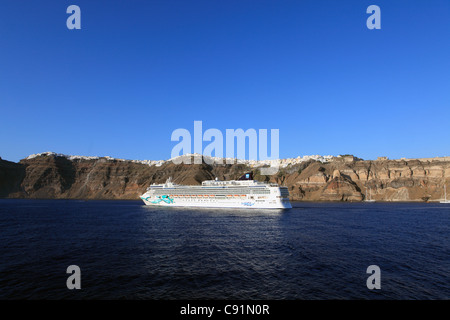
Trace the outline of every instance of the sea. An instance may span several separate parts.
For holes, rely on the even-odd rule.
[[[97,201],[0,199],[0,299],[5,300],[117,300],[227,300],[446,300],[450,298],[450,205],[435,203],[326,203],[293,202],[293,208],[288,210],[231,209],[193,209],[145,206],[141,201]],[[68,283],[79,283],[79,289],[69,289]],[[73,271],[69,266],[77,266],[78,272]],[[379,288],[371,287],[378,280]]]

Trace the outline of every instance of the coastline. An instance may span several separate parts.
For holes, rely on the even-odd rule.
[[[345,204],[365,204],[369,205],[378,204],[399,204],[403,203],[408,204],[412,204],[416,203],[421,204],[440,204],[439,200],[424,201],[416,200],[411,200],[407,201],[403,200],[393,200],[389,201],[383,200],[378,200],[373,202],[357,201],[347,201],[325,200],[290,200],[291,204],[300,203],[315,204],[327,204],[325,203],[334,204]],[[109,202],[136,202],[144,204],[140,198],[132,199],[121,199],[99,198],[30,198],[24,197],[20,198],[6,197],[0,197],[0,200],[26,200],[35,201],[33,200],[42,201],[64,201],[87,202],[98,202],[102,201]]]
[[[211,180],[217,177],[221,180],[232,180],[249,171],[253,171],[256,180],[275,183],[288,187],[291,201],[314,202],[363,202],[369,194],[369,198],[378,202],[435,202],[443,199],[445,186],[450,190],[450,157],[390,160],[383,157],[377,160],[365,160],[352,156],[346,156],[330,158],[310,157],[298,157],[285,162],[273,176],[260,175],[261,166],[252,166],[238,162],[234,164],[175,164],[171,161],[157,164],[104,157],[71,157],[50,153],[23,159],[16,163],[0,159],[0,198],[37,199],[120,200],[138,200],[151,183],[163,183],[171,176],[176,184],[189,185],[198,185],[205,180]]]

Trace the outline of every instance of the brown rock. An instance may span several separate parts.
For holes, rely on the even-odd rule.
[[[203,180],[218,178],[222,180],[235,179],[253,169],[242,164],[222,165],[194,164],[175,164],[168,162],[158,167],[130,161],[122,161],[105,158],[94,160],[69,160],[65,157],[53,155],[44,155],[14,163],[0,159],[0,197],[19,198],[57,198],[80,199],[137,199],[151,183],[164,183],[170,176],[176,184],[200,184]],[[431,161],[405,160],[362,161],[358,159],[350,161],[339,160],[326,163],[309,161],[282,169],[275,176],[260,176],[257,169],[254,176],[261,181],[269,181],[286,185],[289,189],[292,200],[315,201],[361,201],[367,188],[371,188],[372,198],[378,201],[412,201],[437,200],[443,198],[443,186],[445,181],[449,190],[450,170],[450,159],[438,159]]]

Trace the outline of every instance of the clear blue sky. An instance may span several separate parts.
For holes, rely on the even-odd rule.
[[[74,0],[69,1],[1,0],[0,5],[0,157],[14,162],[34,153],[49,151],[74,155],[109,156],[128,159],[168,159],[175,142],[169,141],[172,131],[180,127],[193,131],[193,120],[202,120],[204,129],[280,129],[280,158],[317,154],[325,155],[352,154],[369,160],[383,155],[391,158],[441,156],[450,155],[450,0],[415,1],[343,0],[276,1],[272,0],[182,0],[110,1]],[[375,4],[381,8],[381,30],[370,30],[366,28],[367,6]],[[81,7],[81,30],[68,30],[66,9],[71,3]]]

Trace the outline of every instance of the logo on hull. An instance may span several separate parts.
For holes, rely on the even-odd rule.
[[[150,197],[143,198],[141,199],[151,202],[149,203],[157,204],[163,201],[168,204],[171,204],[175,201],[167,195],[161,195],[163,196],[158,196],[156,200],[154,200],[150,201],[149,199]]]
[[[248,206],[252,206],[255,204],[251,202],[242,202],[243,205]]]

